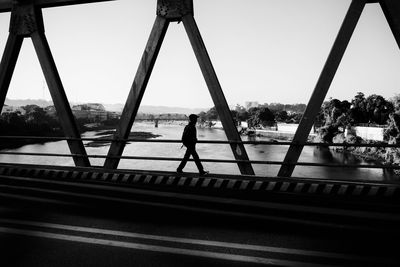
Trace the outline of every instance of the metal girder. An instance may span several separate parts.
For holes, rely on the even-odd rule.
[[[157,12],[156,12],[158,16],[161,16],[171,21],[180,21],[184,15],[192,14],[193,16],[193,0],[157,0]]]
[[[182,19],[186,31],[194,51],[208,88],[213,101],[221,121],[224,130],[229,141],[234,141],[239,142],[230,145],[236,160],[249,160],[245,147],[241,142],[241,139],[236,127],[230,110],[222,89],[203,41],[201,35],[194,18],[192,15],[185,15]],[[251,175],[255,174],[251,164],[240,162],[238,164],[241,174]]]
[[[380,3],[381,7],[390,27],[392,32],[399,47],[400,49],[400,1],[398,0],[381,0]]]
[[[22,3],[31,3],[38,7],[43,8],[55,7],[62,6],[81,4],[82,4],[111,1],[116,1],[114,0],[16,0],[0,0],[0,13],[3,12],[10,12],[13,6],[13,3],[17,2]]]
[[[135,118],[138,110],[147,85],[158,54],[159,52],[169,24],[168,20],[162,17],[157,16],[155,21],[148,41],[137,71],[121,116],[120,122],[116,128],[116,132],[113,138],[116,141],[112,141],[108,154],[109,158],[107,158],[103,166],[108,169],[114,169],[118,166],[120,159],[117,157],[122,155],[126,142],[120,140],[128,138]]]
[[[149,79],[168,26],[169,22],[174,21],[183,21],[187,33],[213,100],[227,136],[228,140],[238,142],[230,145],[234,155],[237,160],[248,161],[248,156],[239,134],[233,120],[232,116],[208,54],[193,16],[193,0],[158,0],[157,5],[157,18],[148,42],[122,114],[120,124],[117,128],[114,137],[115,141],[112,142],[104,167],[109,169],[113,169],[117,168],[119,161],[118,157],[122,155],[126,141],[120,140],[128,138],[132,126]],[[242,174],[254,175],[254,171],[250,163],[244,162],[237,163]]]
[[[22,43],[25,37],[31,37],[41,66],[51,94],[62,127],[66,136],[75,139],[79,139],[80,135],[60,78],[46,38],[44,32],[43,18],[41,8],[35,5],[30,1],[21,1],[17,2],[13,5],[11,14],[9,36],[0,67],[0,108],[3,107],[5,99]],[[71,152],[76,166],[89,167],[90,163],[85,149],[81,140],[67,140]]]
[[[292,174],[300,156],[304,146],[302,144],[306,142],[315,119],[325,98],[346,49],[364,8],[366,3],[366,0],[353,0],[351,3],[329,55],[305,111],[302,117],[293,139],[294,144],[290,146],[283,163],[278,173],[278,176],[283,177],[290,177]]]
[[[58,116],[63,130],[66,137],[75,138],[81,138],[72,112],[59,75],[47,41],[45,35],[38,32],[36,32],[31,35],[32,40],[50,92]],[[72,156],[76,166],[89,167],[90,163],[83,144],[81,140],[67,140],[70,150],[72,154],[78,154],[83,156]]]
[[[17,36],[13,34],[9,34],[5,49],[3,55],[0,65],[0,112],[4,104],[5,100],[8,90],[9,86],[16,64],[23,40],[23,36]]]
[[[18,36],[29,37],[32,33],[37,32],[44,32],[44,26],[43,17],[41,9],[32,4],[16,4],[13,8],[11,15],[10,22],[9,31],[10,33]]]

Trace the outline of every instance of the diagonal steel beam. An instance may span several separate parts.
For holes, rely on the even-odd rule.
[[[366,0],[353,0],[350,5],[347,13],[342,24],[333,46],[328,57],[315,88],[310,99],[304,114],[300,122],[293,139],[294,144],[290,146],[284,160],[283,164],[278,172],[278,176],[283,177],[290,177],[292,174],[300,156],[303,148],[302,144],[306,142],[316,116],[317,115],[324,100],[343,56],[360,17],[366,3]]]
[[[34,45],[41,66],[55,107],[62,127],[66,137],[77,139],[81,138],[73,115],[59,75],[46,38],[45,35],[35,31],[31,36],[32,41]],[[76,166],[89,167],[90,163],[83,144],[81,140],[67,140],[71,153],[82,155],[80,156],[72,156]]]
[[[392,32],[399,47],[400,49],[400,1],[398,0],[381,0],[380,3],[381,6],[384,14],[387,20]]]
[[[108,154],[109,158],[106,159],[104,167],[108,169],[113,169],[117,168],[120,160],[117,157],[122,155],[126,142],[120,140],[128,138],[139,107],[156,60],[169,25],[169,21],[161,16],[157,16],[155,21],[148,41],[131,88],[121,116],[120,122],[117,127],[114,136],[114,140],[111,144]]]
[[[230,110],[213,66],[203,41],[195,20],[192,14],[189,14],[182,17],[183,23],[188,36],[207,85],[213,101],[220,118],[228,140],[240,142],[230,145],[236,160],[249,160],[247,153],[244,146],[241,142],[241,139],[233,120]],[[239,162],[238,164],[241,174],[254,175],[254,171],[250,163]]]
[[[116,0],[17,0],[17,2],[25,3],[29,2],[40,8],[46,8],[63,6],[81,4],[94,3],[99,2],[114,1]],[[3,12],[10,12],[13,6],[14,2],[16,2],[16,0],[0,0],[0,13]]]
[[[45,77],[64,132],[66,136],[76,139],[81,138],[66,96],[54,61],[44,33],[43,17],[41,9],[33,4],[34,3],[30,0],[16,2],[13,6],[10,21],[9,38],[5,50],[0,71],[0,101],[3,106],[8,89],[22,43],[24,37],[31,37]],[[74,154],[73,159],[76,166],[89,167],[90,163],[86,153],[85,149],[81,140],[67,140],[71,153]]]
[[[23,37],[10,33],[9,35],[0,65],[0,112],[2,110],[9,87],[12,76],[15,68],[19,53],[20,52],[23,40]]]

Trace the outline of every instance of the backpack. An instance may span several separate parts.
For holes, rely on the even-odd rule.
[[[192,138],[190,134],[190,127],[186,126],[185,126],[182,136],[181,140],[182,140],[183,145],[187,146],[191,141],[192,143]]]

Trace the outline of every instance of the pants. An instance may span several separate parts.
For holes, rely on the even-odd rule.
[[[203,167],[201,163],[198,155],[195,149],[195,145],[188,145],[187,148],[186,152],[177,170],[183,170],[187,162],[190,157],[191,154],[192,156],[199,171],[199,172],[203,172]]]

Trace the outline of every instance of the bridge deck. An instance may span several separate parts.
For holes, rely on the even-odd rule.
[[[56,203],[103,208],[108,207],[132,211],[132,206],[145,206],[154,208],[182,210],[252,218],[331,227],[352,228],[380,231],[398,231],[400,204],[400,184],[395,184],[356,181],[352,182],[316,179],[285,178],[221,175],[212,174],[205,176],[189,173],[178,174],[169,172],[158,172],[127,170],[108,170],[97,168],[58,167],[10,164],[0,164],[0,198],[10,200],[35,201],[45,203]]]

